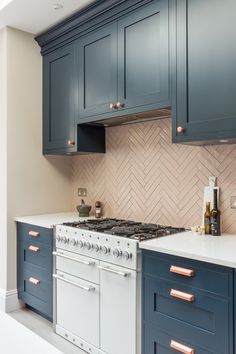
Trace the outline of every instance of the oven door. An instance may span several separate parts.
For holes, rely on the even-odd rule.
[[[137,294],[136,290],[137,280],[137,272],[121,267],[102,262],[98,267],[100,270],[100,313],[101,318],[100,322],[101,340],[101,349],[109,354],[138,354],[136,338],[137,333],[136,329],[137,311]]]
[[[56,282],[56,299],[57,303],[56,318],[56,324],[62,327],[73,334],[96,347],[99,347],[99,286],[95,284],[67,274],[60,271],[53,275]]]

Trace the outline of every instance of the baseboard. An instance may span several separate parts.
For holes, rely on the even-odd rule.
[[[23,305],[19,300],[17,294],[17,289],[12,290],[8,291],[4,290],[5,289],[0,289],[0,310],[3,311],[7,313],[12,312],[19,309],[23,307]]]

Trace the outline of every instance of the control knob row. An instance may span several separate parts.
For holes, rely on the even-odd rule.
[[[67,243],[69,243],[70,239],[69,241],[69,237],[57,235],[56,239],[57,239],[58,242],[62,242],[66,244]]]
[[[123,252],[119,247],[118,247],[114,249],[113,253],[114,257],[119,258],[123,256],[126,260],[128,260],[132,258],[132,252],[131,254],[130,250],[127,250]]]

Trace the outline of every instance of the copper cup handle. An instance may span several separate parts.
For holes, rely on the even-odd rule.
[[[170,346],[173,350],[174,349],[179,352],[185,354],[194,354],[194,352],[195,352],[193,348],[188,347],[176,341],[172,340],[171,341]]]
[[[36,253],[40,251],[40,248],[36,246],[30,245],[28,248],[28,250]]]
[[[40,280],[36,279],[37,278],[30,277],[29,280],[30,283],[34,285],[39,285],[40,284]]]
[[[188,277],[193,277],[194,275],[194,270],[180,267],[172,265],[171,264],[170,271],[170,272],[181,275]]]
[[[29,233],[29,236],[35,237],[39,237],[40,235],[40,233],[39,232],[31,231],[33,230],[29,231],[28,235]]]
[[[186,293],[173,289],[171,289],[170,294],[170,296],[183,300],[189,302],[194,302],[195,298],[196,297],[192,294]]]

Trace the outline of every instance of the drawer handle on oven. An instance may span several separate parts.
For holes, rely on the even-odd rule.
[[[173,297],[181,299],[185,301],[192,302],[195,300],[195,296],[192,294],[185,293],[174,289],[171,289],[170,294]]]
[[[76,261],[76,262],[90,266],[94,265],[96,263],[94,262],[90,262],[86,261],[76,258],[68,256],[62,253],[56,252],[51,253],[55,256],[58,256],[69,260]]]
[[[40,235],[40,233],[35,231],[29,231],[28,235],[29,233],[29,236],[35,237],[39,237]]]
[[[173,340],[171,340],[170,346],[171,348],[176,350],[184,354],[194,354],[194,349],[191,348],[181,344]]]
[[[119,275],[126,277],[130,275],[130,273],[126,272],[117,271],[112,269],[112,268],[109,267],[97,266],[97,268],[105,271],[113,273]]]
[[[186,268],[179,267],[172,265],[170,268],[170,272],[181,275],[188,277],[193,277],[194,275],[194,270],[190,269],[186,269]]]
[[[32,277],[30,277],[29,280],[29,282],[33,284],[34,285],[39,285],[40,284],[40,280],[36,279]]]
[[[28,249],[28,250],[36,253],[40,251],[40,248],[32,245],[30,245]]]
[[[66,279],[62,276],[61,276],[54,274],[53,273],[53,277],[56,279],[58,279],[70,284],[80,288],[81,289],[82,289],[89,292],[92,291],[96,290],[95,289],[95,288],[91,286],[87,287],[84,286],[72,281]]]

